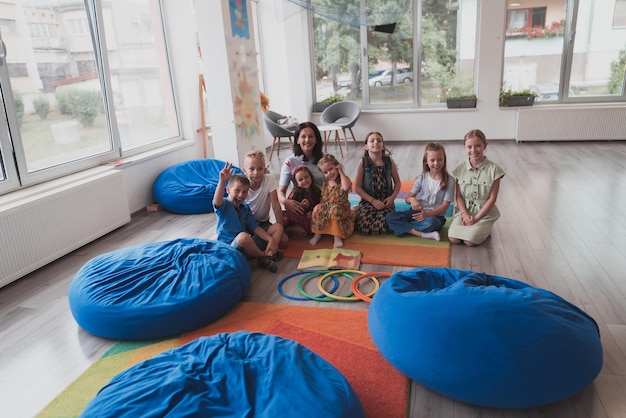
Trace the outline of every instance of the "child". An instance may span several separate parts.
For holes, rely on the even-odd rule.
[[[247,256],[257,258],[260,266],[269,270],[274,273],[278,270],[275,261],[279,261],[276,256],[276,249],[273,244],[271,235],[260,226],[245,202],[250,185],[249,181],[245,176],[238,174],[233,174],[232,164],[227,162],[219,174],[219,181],[214,194],[213,203],[217,217],[217,225],[216,229],[218,240],[227,243],[241,251]],[[228,197],[224,199],[224,190],[227,180],[229,185],[226,189]]]
[[[448,233],[450,242],[455,244],[463,242],[466,246],[472,246],[480,244],[488,237],[495,221],[500,217],[500,213],[495,204],[497,199],[500,185],[500,180],[505,174],[501,167],[487,159],[484,152],[487,147],[486,135],[480,130],[476,129],[468,132],[464,138],[464,146],[469,158],[457,167],[452,172],[456,179],[456,207],[457,211]]]
[[[378,132],[371,132],[366,136],[364,148],[364,155],[357,167],[355,182],[355,191],[361,198],[356,210],[356,216],[355,229],[362,234],[388,234],[390,230],[385,220],[386,215],[395,210],[394,201],[400,191],[401,183],[395,162],[391,159],[389,151],[385,148],[382,135]]]
[[[285,213],[286,223],[289,229],[289,233],[298,236],[309,236],[311,229],[310,221],[313,208],[321,201],[321,190],[314,184],[312,172],[303,164],[299,164],[292,171],[292,175],[295,184],[288,198],[301,203],[301,207],[305,210],[302,214],[286,208]]]
[[[271,236],[271,248],[282,248],[286,246],[287,242],[287,237],[284,233],[284,226],[283,213],[278,199],[276,182],[273,176],[266,172],[265,157],[262,151],[250,151],[245,155],[244,160],[243,170],[250,181],[250,187],[246,201],[255,218],[262,228],[268,232]],[[276,223],[272,224],[270,221],[270,209],[273,211]]]
[[[439,230],[444,226],[446,220],[444,215],[454,197],[454,180],[447,170],[447,161],[444,147],[439,143],[427,143],[422,161],[423,173],[417,177],[413,186],[405,202],[411,205],[411,210],[402,212],[393,212],[388,214],[386,218],[388,224],[397,236],[408,234],[428,239],[440,240]]]
[[[339,248],[343,246],[343,240],[351,235],[354,229],[354,216],[351,210],[348,195],[352,187],[351,180],[346,175],[342,167],[333,155],[327,154],[319,160],[318,165],[319,169],[324,176],[324,181],[321,188],[321,202],[314,207],[311,219],[311,231],[315,234],[309,242],[312,245],[317,244],[321,238],[322,234],[334,235],[334,247]]]

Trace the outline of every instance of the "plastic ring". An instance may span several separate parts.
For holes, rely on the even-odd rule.
[[[304,296],[305,296],[311,300],[315,300],[317,301],[324,302],[337,301],[330,297],[322,295],[316,297],[316,296],[311,295],[304,290],[302,284],[303,286],[304,281],[313,276],[326,273],[332,273],[328,270],[323,270],[302,277],[298,282],[298,291]],[[335,284],[329,293],[333,293],[337,288],[339,283],[336,277],[332,274],[332,278]],[[347,273],[341,273],[347,277],[351,278],[351,276],[348,276]],[[350,296],[354,293],[350,292],[346,296]]]
[[[291,274],[285,277],[279,282],[278,286],[278,291],[280,295],[286,298],[291,300],[302,301],[309,301],[309,298],[302,298],[288,295],[284,292],[282,288],[285,282],[291,278],[300,275],[309,273],[309,275],[322,274],[328,272],[328,270],[321,270],[319,271],[300,271]],[[338,279],[334,278],[335,283],[331,291],[332,292],[338,288],[339,284]],[[325,297],[324,295],[320,295],[319,298]]]
[[[373,272],[371,273],[364,274],[355,278],[354,279],[351,284],[351,289],[355,296],[366,302],[371,302],[373,294],[378,291],[381,283],[377,280],[376,276],[390,277],[392,273],[386,272]],[[371,278],[374,283],[375,289],[371,294],[367,295],[363,294],[358,288],[358,283],[363,279],[368,277]]]
[[[352,297],[344,296],[337,296],[330,293],[326,291],[323,287],[323,282],[329,277],[336,274],[345,273],[360,274],[365,274],[365,272],[357,270],[334,270],[321,276],[318,282],[318,289],[325,295],[336,300],[343,301],[358,301],[361,299],[353,295]],[[351,277],[350,278],[351,280],[355,280]],[[366,295],[371,297],[371,294]]]

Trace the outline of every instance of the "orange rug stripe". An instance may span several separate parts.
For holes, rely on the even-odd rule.
[[[361,251],[362,255],[361,262],[366,264],[389,265],[412,267],[450,267],[451,246],[447,239],[447,227],[440,232],[442,238],[440,242],[409,236],[397,237],[393,235],[373,236],[354,235],[344,241],[344,248]],[[316,246],[311,246],[306,239],[291,238],[286,248],[282,249],[285,257],[300,259],[304,250],[311,249],[332,248],[332,237],[324,236]]]

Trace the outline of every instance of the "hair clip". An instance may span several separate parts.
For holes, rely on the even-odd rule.
[[[306,166],[303,164],[299,164],[295,166],[291,171],[291,175],[294,176],[296,172],[297,171],[301,168]]]

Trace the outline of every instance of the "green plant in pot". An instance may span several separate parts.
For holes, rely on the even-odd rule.
[[[524,106],[530,106],[534,104],[535,97],[537,97],[536,93],[528,89],[516,91],[509,89],[504,89],[500,92],[499,101],[499,107]]]
[[[315,103],[314,106],[314,111],[319,112],[321,112],[326,108],[332,104],[343,101],[345,100],[344,96],[341,95],[335,92],[328,97],[319,102]]]
[[[444,97],[448,108],[475,108],[477,100],[476,94],[473,91],[473,79],[464,79],[462,80],[455,80],[453,84],[445,90],[445,94]]]

